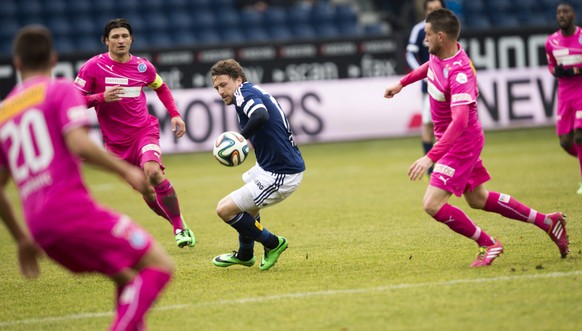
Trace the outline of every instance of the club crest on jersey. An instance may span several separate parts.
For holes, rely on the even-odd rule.
[[[578,40],[579,43],[582,44],[582,35],[581,35]]]
[[[448,78],[449,72],[449,68],[447,67],[446,66],[443,70],[443,74],[445,78]]]
[[[147,69],[147,68],[146,64],[142,63],[139,63],[137,67],[138,71],[142,73],[146,71]]]
[[[468,79],[465,73],[459,73],[456,77],[456,81],[461,84],[463,84],[467,83]]]

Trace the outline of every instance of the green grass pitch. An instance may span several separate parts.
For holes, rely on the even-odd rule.
[[[237,168],[227,168],[218,164],[209,153],[166,155],[167,175],[177,189],[183,213],[198,238],[197,247],[181,249],[175,246],[171,227],[147,208],[140,197],[116,177],[86,167],[85,174],[89,187],[100,202],[128,214],[150,232],[172,256],[177,268],[173,281],[148,316],[149,330],[485,330],[578,330],[582,324],[582,246],[582,197],[575,194],[579,180],[578,162],[561,150],[553,128],[487,132],[483,160],[493,178],[486,186],[490,190],[508,193],[540,212],[562,211],[567,214],[572,253],[564,260],[547,235],[532,225],[502,218],[498,215],[470,209],[462,199],[452,198],[450,202],[466,211],[481,227],[505,243],[505,252],[490,267],[473,270],[468,267],[477,253],[476,245],[433,220],[423,212],[421,203],[427,182],[410,182],[406,175],[409,165],[421,155],[419,137],[300,146],[308,168],[300,188],[286,201],[262,212],[262,222],[268,229],[289,239],[290,247],[270,271],[261,272],[257,264],[253,267],[216,268],[210,262],[214,256],[237,248],[237,234],[214,214],[218,199],[243,184],[239,176],[255,162],[253,157]],[[34,281],[24,280],[18,273],[14,244],[5,228],[0,233],[0,330],[105,330],[112,319],[114,285],[102,276],[74,276],[47,259],[41,262],[42,276]],[[10,198],[17,202],[14,188],[9,186]],[[257,245],[255,254],[259,257],[262,252]]]

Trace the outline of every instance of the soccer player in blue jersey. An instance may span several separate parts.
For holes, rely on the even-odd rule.
[[[431,12],[437,9],[445,7],[443,0],[424,0],[424,10],[425,18],[414,26],[411,31],[406,51],[406,60],[408,65],[412,70],[416,69],[429,60],[428,46],[425,40],[425,24],[426,26],[425,17]],[[421,138],[424,154],[426,154],[432,149],[434,142],[433,124],[431,116],[430,105],[427,88],[427,83],[424,79],[422,82],[422,108],[421,112],[422,116],[422,125]],[[432,166],[428,171],[429,177],[432,173]]]
[[[260,224],[260,209],[279,203],[292,194],[301,182],[305,168],[304,161],[298,148],[294,141],[288,119],[275,98],[259,87],[247,81],[243,69],[239,63],[232,59],[219,61],[212,66],[211,71],[213,86],[226,105],[235,105],[242,134],[254,148],[257,164],[241,176],[246,184],[220,200],[217,206],[217,215],[239,233],[239,251],[216,256],[212,261],[217,267],[227,267],[234,265],[253,266],[256,260],[254,256],[254,241],[260,242],[264,247],[264,253],[260,265],[260,270],[269,270],[276,262],[280,255],[289,245],[286,238],[272,234]]]

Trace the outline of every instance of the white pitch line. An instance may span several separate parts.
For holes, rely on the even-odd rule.
[[[291,293],[277,295],[226,300],[221,300],[190,304],[181,304],[157,307],[153,309],[157,311],[177,310],[191,308],[210,306],[216,306],[251,303],[257,303],[285,299],[304,298],[322,296],[328,296],[346,294],[359,294],[385,292],[387,291],[413,288],[451,286],[463,284],[483,283],[520,280],[529,279],[541,279],[566,277],[582,275],[582,270],[567,272],[557,272],[544,274],[505,276],[486,278],[466,279],[462,279],[438,282],[408,283],[368,288],[363,288],[336,290],[303,292]],[[112,316],[114,312],[100,312],[96,313],[88,313],[51,317],[0,322],[0,327],[8,327],[18,325],[38,324],[54,322],[66,321],[89,318],[96,318]]]

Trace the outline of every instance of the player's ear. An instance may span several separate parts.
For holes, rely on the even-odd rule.
[[[14,56],[12,61],[14,68],[18,71],[20,71],[22,67],[22,61],[20,57],[18,56]]]
[[[50,63],[50,68],[52,68],[56,66],[58,60],[58,56],[56,52],[53,51],[51,54]]]

